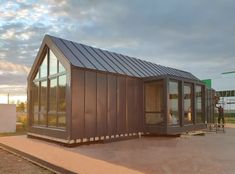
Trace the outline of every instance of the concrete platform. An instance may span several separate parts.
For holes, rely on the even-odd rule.
[[[226,133],[220,133],[210,132],[205,134],[205,136],[184,136],[176,138],[166,137],[143,137],[139,139],[135,139],[124,141],[102,144],[96,144],[86,145],[70,148],[61,146],[57,144],[42,141],[42,140],[29,139],[24,136],[2,137],[0,139],[0,144],[12,148],[53,165],[58,166],[72,173],[87,174],[117,174],[122,174],[129,173],[138,174],[142,173],[155,174],[161,173],[172,174],[234,174],[235,169],[234,160],[235,162],[235,126],[232,125],[233,128],[226,128]]]

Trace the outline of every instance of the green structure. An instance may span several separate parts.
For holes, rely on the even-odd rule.
[[[202,81],[206,86],[208,89],[211,89],[212,85],[212,80],[210,79],[204,79],[206,80],[202,80]]]

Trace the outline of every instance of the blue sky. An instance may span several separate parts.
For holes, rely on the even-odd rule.
[[[5,93],[7,92],[21,94],[26,92],[26,81],[27,75],[34,60],[44,35],[48,34],[90,45],[125,54],[143,59],[167,66],[173,67],[191,72],[200,79],[211,78],[214,80],[214,87],[219,90],[224,89],[235,89],[235,75],[221,75],[222,72],[235,70],[235,51],[234,47],[235,43],[235,1],[231,0],[199,0],[195,1],[181,0],[151,0],[147,1],[137,0],[117,0],[113,1],[109,0],[86,0],[82,1],[78,0],[44,0],[38,1],[34,0],[30,1],[19,0],[13,1],[0,1],[0,93]]]

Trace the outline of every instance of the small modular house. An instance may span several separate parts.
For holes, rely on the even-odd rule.
[[[91,141],[110,139],[133,136],[140,134],[150,134],[173,135],[194,130],[204,129],[206,127],[205,120],[205,86],[200,80],[190,73],[172,68],[163,66],[146,61],[70,41],[52,36],[46,35],[44,38],[28,77],[28,112],[29,120],[28,135],[30,136],[48,139],[70,144]]]

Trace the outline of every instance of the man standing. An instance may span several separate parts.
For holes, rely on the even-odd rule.
[[[224,128],[224,110],[222,106],[220,106],[215,108],[218,108],[218,114],[219,112],[218,121],[219,127],[220,125],[221,118],[222,120],[223,125],[222,125]]]

